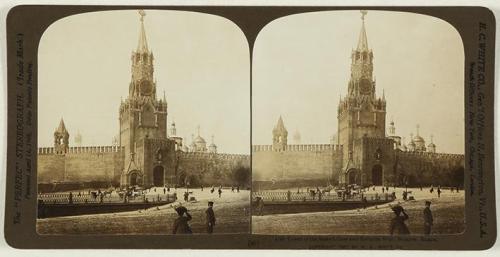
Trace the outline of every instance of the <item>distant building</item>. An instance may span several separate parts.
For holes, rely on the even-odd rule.
[[[54,134],[54,147],[38,148],[38,183],[63,182],[106,182],[124,187],[133,186],[157,186],[193,184],[236,184],[231,179],[232,171],[242,167],[249,168],[249,155],[223,154],[217,153],[217,146],[213,143],[207,148],[205,140],[201,137],[199,127],[197,136],[193,141],[190,148],[183,144],[183,138],[177,136],[175,122],[172,122],[169,133],[167,137],[167,104],[165,94],[162,99],[157,97],[157,87],[154,75],[154,57],[148,46],[142,14],[138,47],[132,54],[132,73],[128,97],[120,102],[119,113],[119,134],[110,146],[81,146],[81,135],[77,134],[75,138],[76,147],[69,147],[69,134],[62,119]]]
[[[272,132],[272,145],[253,145],[252,150],[252,168],[254,180],[295,179],[327,178],[332,184],[385,185],[450,185],[455,172],[463,172],[464,162],[464,154],[449,154],[436,152],[436,147],[431,137],[431,143],[426,146],[425,140],[420,136],[418,125],[415,137],[411,136],[408,145],[397,135],[394,121],[391,120],[386,132],[386,100],[383,93],[381,98],[376,96],[376,82],[373,76],[373,53],[368,44],[363,13],[361,29],[356,49],[351,52],[351,75],[348,84],[348,94],[340,100],[337,111],[338,124],[337,136],[333,136],[329,144],[287,144],[287,132],[281,115]]]

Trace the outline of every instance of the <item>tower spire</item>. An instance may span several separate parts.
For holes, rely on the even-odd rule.
[[[146,35],[144,25],[144,18],[146,15],[145,11],[141,9],[138,12],[140,16],[141,28],[140,27],[139,39],[138,43],[137,52],[146,53],[148,53],[148,47]]]
[[[362,10],[360,11],[361,13],[362,25],[358,41],[357,50],[358,51],[368,51],[368,45],[366,32],[365,27],[365,16],[367,15],[367,11],[366,10]]]
[[[63,118],[61,118],[60,121],[58,128],[55,130],[59,133],[65,133],[67,132],[64,122]]]

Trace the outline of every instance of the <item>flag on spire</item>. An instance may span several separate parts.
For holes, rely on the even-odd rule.
[[[367,15],[367,11],[366,10],[362,10],[360,11],[362,15],[361,17],[362,21],[362,25],[358,41],[357,51],[368,51],[368,46],[367,37],[366,33],[364,19],[365,21],[365,15]]]
[[[137,52],[146,53],[148,53],[148,47],[146,35],[144,25],[144,18],[146,15],[145,11],[141,9],[138,12],[140,16],[141,26],[139,36],[139,40],[137,50]]]

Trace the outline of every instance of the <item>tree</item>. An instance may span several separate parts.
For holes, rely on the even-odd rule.
[[[462,166],[457,166],[459,167],[455,167],[452,171],[452,180],[454,185],[459,187],[463,187],[464,185],[464,178],[465,180],[464,173],[464,167]]]
[[[232,178],[233,180],[237,185],[248,186],[250,185],[250,180],[251,174],[250,169],[242,166],[240,166],[233,170],[232,174]]]

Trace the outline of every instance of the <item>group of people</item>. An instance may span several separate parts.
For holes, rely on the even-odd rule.
[[[192,234],[193,231],[189,223],[192,219],[191,215],[188,211],[186,207],[180,206],[174,209],[177,212],[178,216],[174,222],[173,227],[172,234]],[[206,231],[209,235],[213,233],[216,220],[215,215],[213,208],[214,203],[211,201],[208,202],[208,207],[205,212],[206,216]]]
[[[406,235],[410,234],[410,230],[406,224],[406,222],[409,218],[408,214],[407,214],[402,206],[397,205],[392,207],[392,211],[394,212],[395,216],[391,219],[390,228],[390,234],[392,235],[396,234],[401,235]],[[431,234],[431,229],[433,225],[433,217],[432,212],[430,209],[431,201],[425,201],[425,207],[423,211],[423,215],[424,219],[423,222],[423,226],[424,234],[427,235]]]

